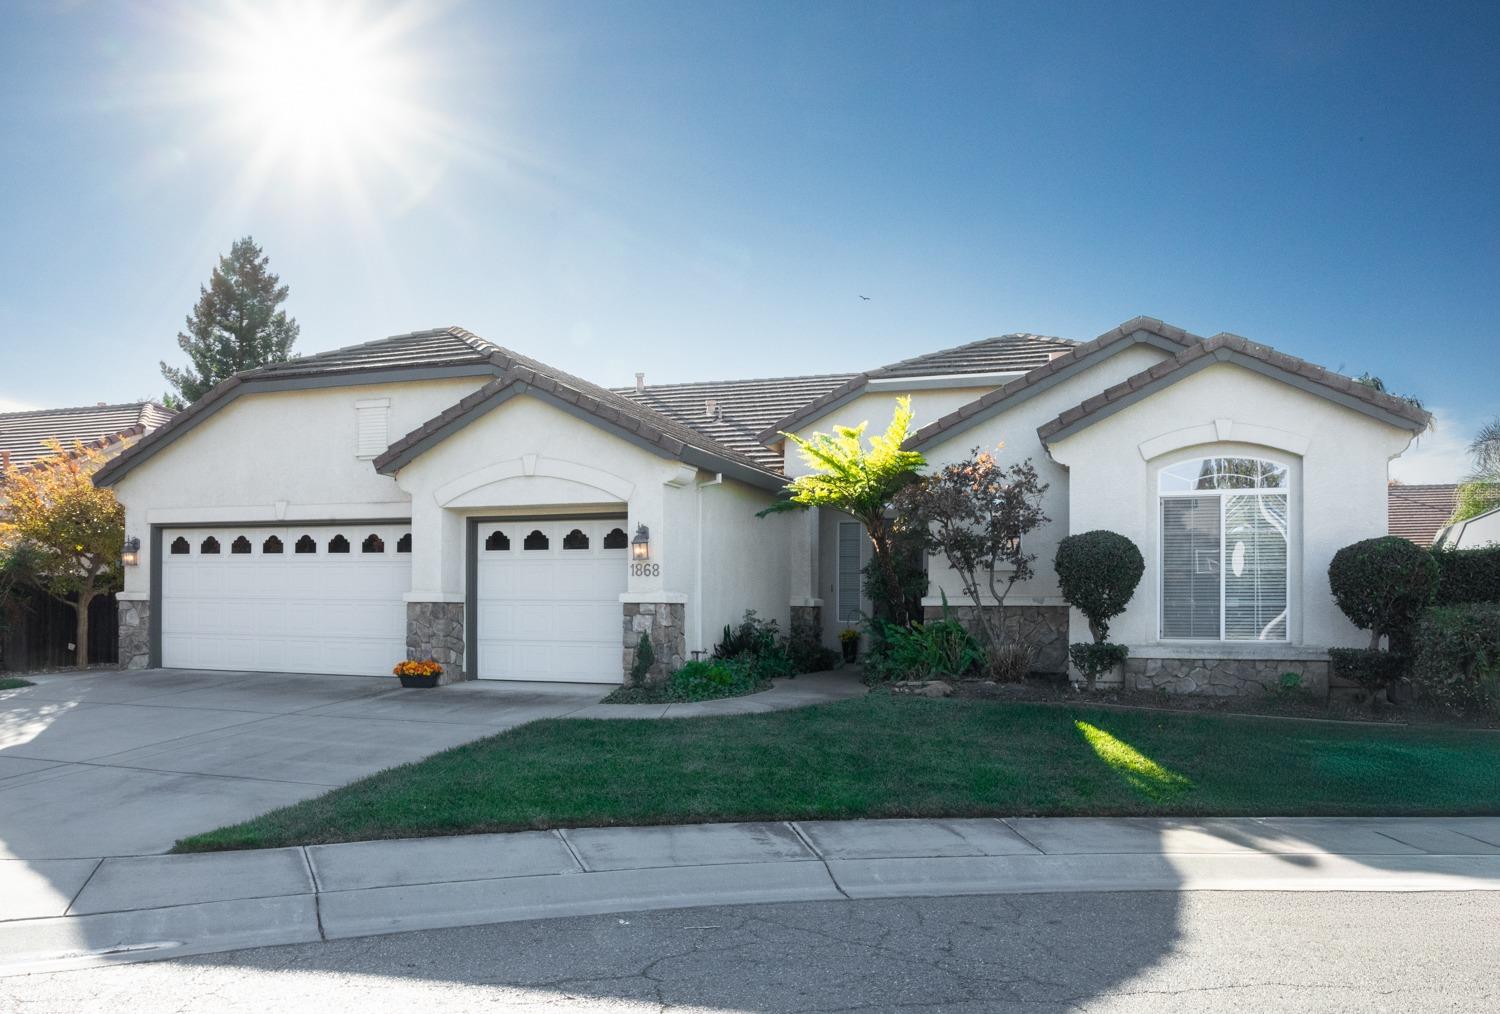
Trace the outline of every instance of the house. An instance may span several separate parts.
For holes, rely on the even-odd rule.
[[[1030,537],[1039,570],[1007,599],[1005,623],[1039,645],[1041,668],[1062,669],[1067,642],[1088,637],[1082,618],[1069,612],[1048,562],[1064,534],[1108,527],[1135,540],[1149,564],[1139,590],[1111,634],[1132,649],[1126,677],[1135,685],[1218,693],[1253,691],[1296,670],[1310,687],[1326,683],[1326,647],[1366,643],[1329,596],[1325,569],[1338,547],[1386,532],[1388,464],[1429,421],[1412,404],[1232,334],[1202,338],[1151,318],[1136,318],[1086,343],[1025,333],[991,338],[860,373],[765,380],[602,388],[455,328],[405,334],[249,371],[230,379],[97,473],[126,506],[127,532],[148,544],[122,593],[121,656],[124,664],[381,674],[399,657],[434,657],[465,678],[619,682],[642,635],[651,640],[660,672],[713,645],[718,631],[750,609],[827,644],[865,610],[858,576],[869,550],[857,524],[828,510],[755,517],[803,467],[779,433],[805,434],[867,419],[883,426],[896,396],[911,396],[919,428],[910,442],[937,466],[975,448],[996,449],[1002,464],[1030,457],[1050,486],[1044,507],[1053,522]],[[929,611],[963,595],[941,560],[929,560]]]
[[[1446,549],[1469,549],[1500,545],[1500,505],[1484,512],[1450,524],[1444,525],[1434,538],[1434,547]]]
[[[48,440],[56,440],[69,450],[78,442],[103,449],[110,454],[117,453],[141,437],[164,424],[172,415],[172,411],[155,402],[145,401],[120,404],[98,403],[92,406],[0,413],[0,464],[7,462],[19,466],[26,466],[51,454],[45,445]]]
[[[69,451],[78,443],[102,450],[106,456],[115,455],[164,423],[173,413],[157,402],[137,402],[0,413],[0,472],[7,462],[23,469],[50,455],[46,442],[56,440]],[[27,597],[24,608],[13,608],[8,616],[0,617],[0,670],[26,671],[72,664],[77,623],[71,608],[38,591]],[[90,606],[89,657],[96,661],[113,662],[118,639],[116,627],[117,606],[113,596],[99,596]],[[4,502],[3,475],[0,475],[0,507]]]
[[[1388,534],[1406,538],[1424,548],[1432,547],[1440,530],[1446,525],[1455,512],[1458,500],[1458,484],[1414,484],[1390,483],[1388,491]]]

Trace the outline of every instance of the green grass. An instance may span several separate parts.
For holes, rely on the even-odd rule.
[[[15,677],[0,677],[0,691],[21,688],[34,685],[31,681]]]
[[[1500,813],[1500,734],[1466,730],[1414,730],[1265,719],[1127,712],[967,700],[898,699],[876,696],[777,713],[682,720],[553,720],[534,723],[388,771],[250,821],[183,840],[177,851],[198,851],[537,828],[770,819],[1002,815],[1284,815]]]

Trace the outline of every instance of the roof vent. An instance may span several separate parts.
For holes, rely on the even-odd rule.
[[[103,401],[96,402],[96,407],[106,407],[107,402]]]
[[[720,415],[718,403],[715,399],[705,399],[705,417],[711,419],[718,419]]]
[[[635,372],[635,388],[637,393],[643,393],[645,387],[644,372]]]

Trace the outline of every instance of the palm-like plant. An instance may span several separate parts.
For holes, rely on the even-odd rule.
[[[1474,470],[1459,487],[1457,506],[1451,522],[1464,520],[1500,506],[1500,417],[1482,426],[1469,446]]]
[[[780,434],[798,447],[802,459],[813,471],[793,479],[786,487],[786,498],[773,503],[760,515],[823,506],[844,512],[864,525],[896,621],[902,624],[909,622],[895,561],[895,525],[889,510],[894,496],[926,463],[921,453],[902,449],[910,435],[913,415],[909,397],[898,398],[891,422],[883,434],[865,439],[868,421],[855,426],[835,426],[833,434],[818,432],[805,439],[789,432]]]

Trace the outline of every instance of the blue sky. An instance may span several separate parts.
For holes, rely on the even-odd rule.
[[[253,233],[289,286],[304,353],[451,322],[605,384],[769,375],[852,370],[1009,330],[1088,338],[1142,312],[1207,335],[1227,329],[1345,372],[1371,371],[1437,410],[1440,426],[1397,474],[1417,481],[1453,478],[1472,430],[1500,410],[1500,74],[1492,57],[1500,29],[1497,5],[792,3],[337,4],[349,32],[374,32],[402,113],[382,120],[378,138],[344,146],[345,171],[311,168],[294,144],[269,157],[216,74],[241,38],[248,8],[204,3],[8,4],[0,15],[0,126],[5,154],[0,186],[0,404],[46,406],[160,395],[159,359],[181,360],[173,339],[217,257],[238,236]]]

